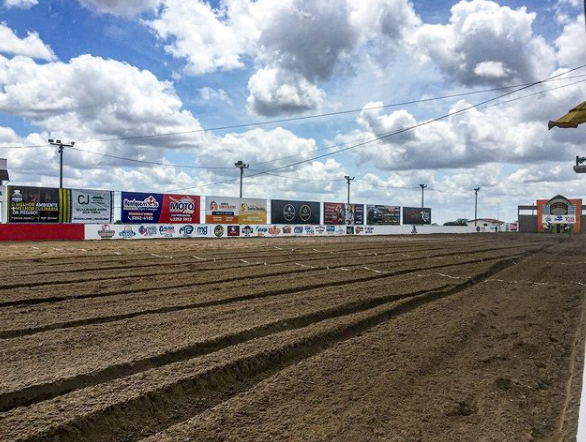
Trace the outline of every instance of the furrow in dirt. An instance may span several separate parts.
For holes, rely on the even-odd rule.
[[[62,314],[63,305],[56,306],[56,310],[52,315],[47,306],[41,310],[33,308],[15,309],[4,308],[0,315],[0,321],[5,328],[0,330],[0,339],[5,339],[34,334],[51,330],[63,329],[112,322],[147,315],[159,314],[226,304],[317,289],[364,283],[380,279],[390,279],[422,271],[449,269],[456,266],[474,277],[473,265],[478,265],[478,261],[467,261],[469,262],[448,263],[420,268],[390,271],[371,274],[371,270],[360,268],[366,276],[355,276],[355,272],[344,272],[341,277],[331,271],[313,272],[300,279],[295,271],[289,279],[282,273],[276,277],[259,279],[252,287],[257,289],[252,293],[242,295],[242,280],[231,281],[238,283],[229,285],[214,282],[210,284],[198,284],[196,294],[193,294],[193,286],[188,284],[191,299],[197,297],[198,301],[183,303],[177,300],[173,305],[162,306],[159,299],[155,300],[156,308],[148,308],[148,304],[144,297],[144,292],[140,294],[140,299],[130,304],[128,310],[112,315],[112,300],[107,302],[104,307],[109,314],[100,314],[100,310],[94,306],[87,306],[93,316],[79,319],[85,315],[69,303],[66,312]],[[116,308],[123,309],[124,299],[118,298]],[[483,261],[487,264],[495,260],[511,257],[494,257]],[[65,314],[75,319],[63,321]],[[87,302],[87,299],[76,299],[79,303]],[[13,328],[17,321],[22,325],[18,328]],[[177,299],[176,293],[171,299]],[[273,288],[276,284],[280,288]],[[131,298],[137,298],[136,294]]]
[[[90,373],[82,374],[69,378],[61,378],[58,383],[52,382],[42,384],[32,385],[22,389],[5,393],[0,395],[0,411],[5,411],[17,407],[27,405],[59,396],[73,390],[84,388],[117,378],[142,372],[152,368],[191,358],[248,340],[274,333],[282,330],[303,327],[315,322],[346,315],[371,308],[403,298],[420,297],[421,292],[414,293],[384,295],[364,300],[360,300],[317,312],[307,314],[284,320],[280,320],[244,331],[239,334],[233,334],[220,338],[170,351],[141,360],[115,365],[111,365],[100,370],[94,370]],[[426,296],[430,296],[434,299],[458,292],[474,284],[474,280],[469,279],[462,283],[432,292],[427,292]],[[478,279],[485,279],[514,264],[512,260],[495,262],[488,270],[477,276]]]
[[[79,440],[118,440],[135,441],[149,432],[159,431],[181,417],[182,409],[191,414],[203,411],[271,375],[277,370],[314,355],[340,341],[348,339],[373,327],[435,300],[460,292],[474,283],[468,281],[450,289],[414,294],[402,300],[390,299],[363,310],[348,308],[347,315],[340,320],[340,315],[308,321],[299,331],[287,326],[286,330],[296,338],[291,342],[282,342],[280,336],[274,335],[278,343],[273,349],[263,349],[262,353],[251,354],[219,367],[214,367],[196,375],[192,375],[134,398],[111,404],[89,415],[75,417],[60,427],[53,425],[40,434],[20,439],[27,442],[52,440],[58,435],[60,441]],[[215,391],[212,402],[201,401],[198,408],[188,404],[209,390]],[[316,320],[327,322],[325,330],[317,334],[306,334],[304,328],[315,326]],[[148,421],[158,423],[156,428],[145,428],[144,416],[155,412],[158,419]],[[481,277],[488,277],[502,269],[505,263],[499,263]],[[127,417],[123,425],[115,418],[122,413]],[[143,426],[140,433],[133,431],[141,421]],[[118,424],[114,427],[107,424],[114,418]],[[301,332],[300,339],[295,332]]]
[[[162,277],[171,277],[172,281],[161,282],[165,288],[176,288],[185,287],[191,284],[205,284],[255,278],[255,273],[249,269],[257,266],[256,273],[264,275],[267,270],[257,267],[267,265],[276,266],[284,266],[291,265],[301,267],[307,272],[319,270],[325,266],[318,267],[289,260],[273,262],[253,262],[242,259],[238,266],[226,268],[216,267],[191,269],[172,272],[165,271],[148,274],[140,274],[129,277],[122,274],[105,278],[99,278],[94,275],[93,279],[78,281],[60,282],[62,283],[46,281],[25,283],[19,286],[13,286],[3,290],[0,286],[0,297],[5,300],[0,302],[0,308],[22,304],[27,305],[57,302],[73,298],[90,298],[123,294],[137,291],[133,286],[138,286],[138,291],[156,290],[161,287],[152,284],[160,281]],[[329,261],[325,267],[331,269],[346,267],[353,268],[366,265],[392,265],[396,267],[423,262],[423,258],[411,260],[390,260],[386,257],[370,256],[362,256],[359,262],[357,258],[347,257]],[[98,283],[125,287],[117,290],[94,290],[92,284]],[[86,291],[91,293],[84,294],[82,290],[74,288],[71,284],[78,284]],[[288,271],[279,271],[284,274],[300,271],[299,267]],[[235,271],[242,271],[242,275],[226,277],[227,274],[233,275]],[[183,284],[177,284],[178,275],[182,275]],[[462,254],[457,257],[461,260],[466,259],[466,254]],[[425,258],[443,260],[443,256]],[[38,291],[39,286],[48,287],[42,292]],[[518,250],[511,250],[508,254],[517,254]],[[60,293],[59,295],[49,295],[49,291]],[[148,283],[146,288],[143,282],[146,278]],[[492,252],[487,252],[488,257],[492,257]],[[213,275],[206,273],[213,271]],[[36,295],[31,297],[28,293]]]

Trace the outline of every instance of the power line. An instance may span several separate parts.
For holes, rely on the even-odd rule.
[[[394,103],[372,107],[346,110],[312,115],[271,120],[260,122],[252,122],[234,125],[228,125],[215,127],[204,129],[196,129],[187,131],[171,132],[163,134],[155,134],[105,138],[103,139],[87,140],[82,143],[86,144],[102,142],[125,141],[141,139],[168,137],[199,133],[211,132],[255,126],[260,126],[328,117],[361,112],[365,110],[372,110],[426,103],[435,101],[493,92],[518,88],[523,89],[537,84],[549,81],[561,81],[569,79],[585,77],[586,74],[574,76],[570,76],[566,78],[557,78],[586,66],[585,64],[576,68],[572,69],[558,75],[542,81],[530,83],[525,83],[482,90],[465,92],[423,99]],[[46,143],[37,145],[9,146],[0,146],[0,149],[31,148],[47,147]]]

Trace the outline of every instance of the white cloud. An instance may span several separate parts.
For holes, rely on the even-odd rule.
[[[260,69],[250,79],[248,85],[250,93],[248,100],[249,109],[254,113],[265,116],[273,116],[284,112],[290,114],[301,113],[312,110],[314,111],[320,108],[325,97],[325,93],[301,75],[286,70],[274,69]]]
[[[229,104],[233,104],[227,93],[222,89],[215,90],[209,87],[204,87],[199,89],[200,97],[205,101],[209,101],[224,102]]]
[[[514,10],[491,1],[482,0],[460,1],[452,7],[450,23],[446,25],[434,25],[424,24],[415,32],[412,41],[415,51],[437,64],[450,80],[467,86],[482,85],[492,85],[499,86],[519,82],[528,82],[544,78],[553,70],[554,54],[542,37],[533,35],[532,26],[537,14],[527,11],[525,7]]]
[[[24,9],[28,9],[37,4],[38,4],[38,0],[5,0],[5,3],[8,8],[12,8],[12,7]]]
[[[128,16],[135,15],[147,11],[154,11],[161,2],[161,0],[126,0],[122,1],[116,0],[77,0],[83,5],[89,8],[100,13],[106,13],[115,15]]]
[[[157,19],[145,22],[156,34],[159,38],[167,43],[165,50],[177,58],[186,59],[185,73],[191,75],[199,75],[212,72],[218,69],[231,70],[245,67],[240,57],[246,47],[247,35],[237,34],[226,16],[227,10],[214,10],[209,4],[198,1],[186,0],[165,0],[162,11]]]
[[[0,23],[0,53],[15,55],[23,55],[29,57],[45,60],[55,60],[55,55],[49,46],[45,45],[39,37],[37,33],[30,31],[24,39],[19,38],[5,23]]]
[[[562,33],[555,41],[555,45],[557,49],[557,57],[559,65],[565,67],[572,68],[583,64],[586,57],[586,46],[584,36],[585,23],[584,22],[584,15],[580,15],[572,22],[565,25]]]

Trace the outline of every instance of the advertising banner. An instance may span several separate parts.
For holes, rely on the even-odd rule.
[[[66,189],[65,190],[69,195],[69,222],[74,223],[108,223],[112,221],[113,211],[113,191]]]
[[[131,192],[121,192],[121,219],[122,223],[157,223],[160,217],[163,194],[158,194]]]
[[[121,192],[122,207],[121,212],[121,223],[200,223],[200,196],[187,195],[146,193],[129,192]]]
[[[318,202],[279,200],[271,200],[271,222],[277,224],[320,224],[321,213],[320,212],[320,203]]]
[[[372,205],[367,205],[367,225],[400,225],[400,206]]]
[[[162,204],[159,220],[160,223],[189,223],[200,224],[200,196],[169,194],[164,194]]]
[[[427,225],[431,223],[431,208],[411,207],[403,207],[403,224]]]
[[[244,198],[236,198],[213,196],[206,196],[206,224],[266,224],[267,220],[267,205],[266,200],[262,199]]]
[[[329,225],[360,225],[364,224],[364,205],[360,204],[349,204],[325,202],[324,205],[324,224]]]
[[[60,220],[60,200],[59,189],[55,188],[36,187],[26,186],[8,186],[8,222],[15,223],[21,222],[26,223],[57,223],[64,220]]]

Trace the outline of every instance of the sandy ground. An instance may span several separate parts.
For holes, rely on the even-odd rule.
[[[64,242],[1,244],[0,299],[0,441],[518,441],[570,441],[575,439],[584,358],[586,236],[480,234],[432,236],[207,240]]]

